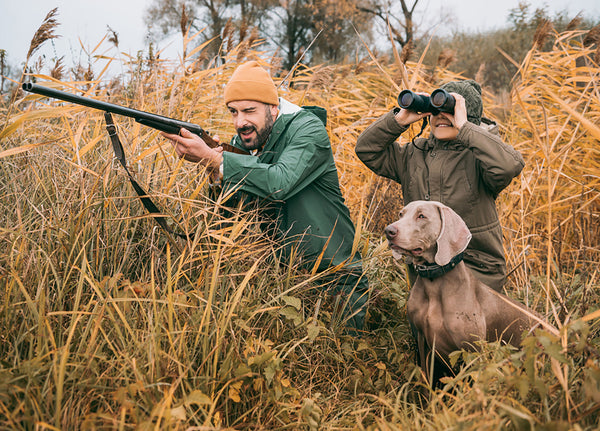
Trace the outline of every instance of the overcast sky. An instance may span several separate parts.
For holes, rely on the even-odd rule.
[[[119,50],[134,55],[145,47],[146,27],[143,20],[145,10],[152,0],[0,0],[0,48],[7,51],[9,65],[20,66],[25,59],[32,37],[48,12],[58,6],[58,21],[61,25],[54,31],[62,36],[52,44],[48,43],[43,52],[50,57],[65,57],[65,64],[69,66],[85,58],[79,40],[83,43],[84,48],[90,51],[100,42],[105,35],[109,26],[118,33],[120,43]],[[418,9],[426,12],[434,19],[445,13],[451,14],[454,18],[451,25],[464,30],[485,30],[502,27],[507,23],[508,11],[518,6],[519,0],[421,0]],[[596,19],[600,16],[600,0],[530,0],[529,4],[535,7],[547,6],[553,16],[555,12],[566,10],[571,17],[582,11],[584,16]],[[161,42],[159,48],[167,48],[161,57],[176,60],[181,50],[181,41],[173,39]],[[117,57],[118,52],[106,43],[101,51]]]

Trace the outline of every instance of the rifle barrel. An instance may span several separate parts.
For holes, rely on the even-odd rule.
[[[247,152],[231,145],[218,143],[211,138],[206,131],[199,126],[195,124],[167,117],[114,104],[80,96],[32,83],[23,83],[22,88],[26,91],[96,109],[132,118],[138,123],[172,134],[179,134],[182,127],[201,137],[209,147],[214,148],[218,146],[223,146],[224,150],[241,154],[248,154]]]

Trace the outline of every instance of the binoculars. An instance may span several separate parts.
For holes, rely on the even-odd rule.
[[[437,89],[432,92],[431,96],[417,94],[409,90],[403,90],[398,97],[398,103],[400,107],[409,110],[420,113],[429,113],[436,115],[442,112],[453,114],[455,105],[455,98],[445,90],[441,89]]]

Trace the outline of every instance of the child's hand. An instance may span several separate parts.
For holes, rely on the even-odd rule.
[[[455,99],[454,115],[450,117],[453,124],[459,130],[467,121],[467,113],[465,99],[460,94],[454,93],[450,93]]]
[[[405,127],[428,116],[430,113],[419,113],[402,108],[395,114],[395,118],[398,124]]]

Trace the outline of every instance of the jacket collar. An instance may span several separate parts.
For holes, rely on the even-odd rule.
[[[263,147],[258,154],[271,153],[281,138],[285,133],[291,121],[302,109],[302,108],[280,97],[279,113],[274,122],[269,138]]]
[[[460,253],[453,257],[448,264],[444,265],[439,265],[434,263],[416,264],[413,263],[412,265],[417,274],[422,277],[432,280],[441,276],[445,274],[455,268],[463,259],[465,253]]]
[[[458,139],[450,140],[440,140],[436,138],[432,133],[430,136],[430,141],[427,150],[442,149],[458,149],[463,148],[467,145]]]

